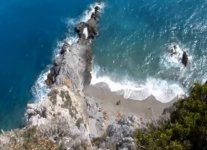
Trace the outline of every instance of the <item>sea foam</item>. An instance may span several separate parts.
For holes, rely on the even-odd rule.
[[[190,54],[188,49],[180,46],[181,45],[183,44],[181,44],[173,43],[168,46],[168,51],[164,53],[164,55],[162,57],[160,62],[162,66],[163,64],[163,66],[168,69],[173,67],[175,68],[179,68],[183,69],[185,68],[183,64],[182,65],[182,60],[183,52],[187,52],[189,62],[188,60],[188,63],[192,62],[192,56]],[[169,50],[173,48],[174,45],[176,45],[176,52],[175,54],[171,54],[171,52]]]
[[[105,6],[105,3],[101,2],[100,3],[98,2],[95,3],[90,5],[89,7],[90,8],[85,11],[84,12],[83,14],[78,21],[79,22],[86,22],[90,19],[93,12],[95,12],[95,8],[97,5],[100,9],[101,14],[102,13]]]
[[[128,79],[123,80],[118,82],[111,79],[110,76],[98,76],[97,74],[98,70],[94,68],[92,72],[92,79],[91,84],[95,85],[99,83],[103,83],[107,84],[111,91],[112,91],[124,96],[123,97],[127,99],[140,100],[144,100],[150,96],[154,96],[157,100],[163,103],[171,102],[174,98],[184,96],[186,92],[184,88],[178,83],[175,83],[168,81],[151,77],[147,78],[145,82],[143,83],[136,83],[135,81],[131,81]]]
[[[90,5],[88,9],[87,8],[81,16],[81,17],[75,19],[71,18],[67,20],[68,33],[65,39],[62,40],[57,42],[57,46],[54,50],[54,54],[53,59],[54,59],[59,56],[59,54],[63,45],[65,42],[71,45],[78,42],[78,38],[77,34],[73,32],[75,25],[79,23],[80,22],[87,22],[90,18],[92,14],[95,10],[94,8],[97,6],[100,8],[100,12],[102,12],[104,7],[104,3],[100,3],[96,2],[96,3]],[[47,86],[45,81],[50,71],[51,66],[49,66],[42,72],[41,72],[39,76],[31,90],[35,100],[38,101],[42,100],[50,92],[50,88]]]
[[[101,68],[100,66],[95,65],[93,66],[92,75],[92,80],[90,84],[95,85],[99,83],[106,83],[112,92],[115,92],[121,95],[123,95],[123,97],[127,99],[140,100],[144,100],[150,96],[154,96],[157,100],[163,103],[165,103],[169,102],[178,97],[182,97],[182,96],[186,95],[187,91],[185,87],[183,87],[178,79],[177,81],[168,79],[162,79],[158,74],[158,77],[148,77],[144,80],[141,82],[136,81],[132,81],[128,76],[124,79],[120,79],[121,81],[116,80],[115,82],[110,75],[98,75]],[[185,73],[186,69],[181,62],[182,56],[185,50],[188,54],[190,63],[192,61],[192,57],[189,53],[187,49],[182,48],[177,44],[176,43],[177,49],[177,53],[173,55],[172,56],[168,50],[167,49],[163,56],[161,56],[160,63],[161,68],[162,67],[163,71],[169,71],[169,69],[175,68],[179,68],[180,73],[181,72],[180,76],[181,76]],[[174,43],[173,43],[169,45],[168,49],[170,49],[176,44]]]
[[[45,98],[45,97],[49,92],[50,90],[46,84],[45,81],[47,79],[47,75],[50,73],[49,66],[47,69],[40,74],[37,80],[32,88],[32,93],[34,97],[34,99],[40,101]]]

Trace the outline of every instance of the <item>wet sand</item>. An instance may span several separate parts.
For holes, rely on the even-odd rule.
[[[87,87],[84,91],[87,96],[94,98],[101,107],[103,111],[107,112],[107,113],[110,117],[120,115],[128,115],[132,114],[137,116],[138,117],[143,118],[149,120],[155,120],[159,118],[162,114],[164,109],[171,106],[177,99],[175,99],[172,101],[168,103],[162,103],[158,101],[152,96],[151,96],[144,100],[140,101],[138,100],[126,99],[119,95],[115,92],[111,92],[107,86],[103,83],[100,83],[96,85],[91,85]]]

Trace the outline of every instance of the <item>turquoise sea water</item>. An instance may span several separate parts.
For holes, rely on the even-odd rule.
[[[199,0],[106,0],[106,5],[104,13],[101,19],[100,28],[100,35],[94,44],[94,55],[95,53],[94,63],[93,78],[92,83],[107,82],[112,91],[118,91],[127,98],[142,100],[152,95],[162,102],[168,102],[178,95],[182,95],[187,92],[187,89],[192,85],[194,81],[202,81],[206,80],[207,64],[206,66],[207,56],[207,1]],[[189,65],[185,68],[181,63],[181,59],[183,51],[187,51],[189,58]],[[177,45],[178,54],[175,56],[170,56],[168,49],[174,45]]]
[[[167,102],[173,99],[175,96],[185,94],[194,81],[205,81],[207,68],[206,64],[207,60],[207,2],[203,0],[104,0],[105,8],[99,23],[100,31],[99,35],[93,44],[94,61],[92,73],[92,85],[100,82],[104,82],[108,84],[112,91],[117,91],[125,97],[140,100],[152,95],[162,102]],[[38,77],[42,77],[42,75],[51,63],[54,51],[57,47],[57,42],[62,40],[66,37],[74,37],[73,32],[68,32],[73,29],[74,23],[90,4],[95,2],[91,0],[35,0],[30,1],[22,0],[2,0],[0,3],[0,109],[0,128],[5,129],[9,129],[19,127],[22,125],[26,104],[35,100],[44,89],[39,82]],[[186,68],[179,62],[183,51],[186,51],[189,57],[189,63]],[[177,55],[172,57],[167,50],[173,45],[177,45]]]

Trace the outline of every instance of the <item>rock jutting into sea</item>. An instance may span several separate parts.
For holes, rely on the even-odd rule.
[[[113,113],[109,112],[114,110],[110,108],[114,106],[115,110],[122,106],[126,101],[116,100],[113,106],[111,104],[108,111],[103,110],[104,107],[100,101],[93,97],[88,95],[84,91],[85,87],[89,86],[91,80],[92,52],[92,41],[98,34],[98,29],[97,25],[104,3],[95,3],[89,12],[90,18],[84,22],[80,22],[76,25],[75,30],[78,35],[78,41],[71,44],[65,41],[57,57],[54,58],[53,64],[47,76],[46,83],[50,89],[50,91],[46,97],[40,101],[27,105],[25,127],[22,129],[16,129],[9,132],[2,132],[0,136],[0,149],[8,150],[13,149],[55,149],[85,150],[108,149],[135,149],[135,142],[133,138],[133,133],[136,128],[144,128],[146,123],[153,120],[152,118],[144,119],[146,118],[134,114],[133,112],[124,114],[121,109]],[[147,110],[147,113],[153,114],[152,110],[146,106]]]

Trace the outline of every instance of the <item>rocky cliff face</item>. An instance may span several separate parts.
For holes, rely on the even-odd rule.
[[[20,150],[29,149],[65,149],[78,150],[85,149],[83,150],[102,149],[135,149],[133,134],[134,129],[142,126],[139,120],[134,116],[127,116],[118,120],[113,120],[105,124],[106,116],[105,112],[102,112],[98,103],[90,97],[84,95],[83,88],[90,83],[91,77],[91,66],[92,54],[91,47],[92,41],[98,33],[97,30],[97,23],[101,9],[101,3],[96,3],[91,10],[91,17],[85,22],[80,22],[75,29],[80,39],[77,42],[70,44],[66,42],[64,43],[60,52],[54,61],[53,66],[50,70],[46,82],[50,89],[50,93],[44,99],[33,104],[28,104],[26,114],[26,123],[25,128],[14,130],[10,132],[2,133],[0,136],[0,149],[22,149]]]

